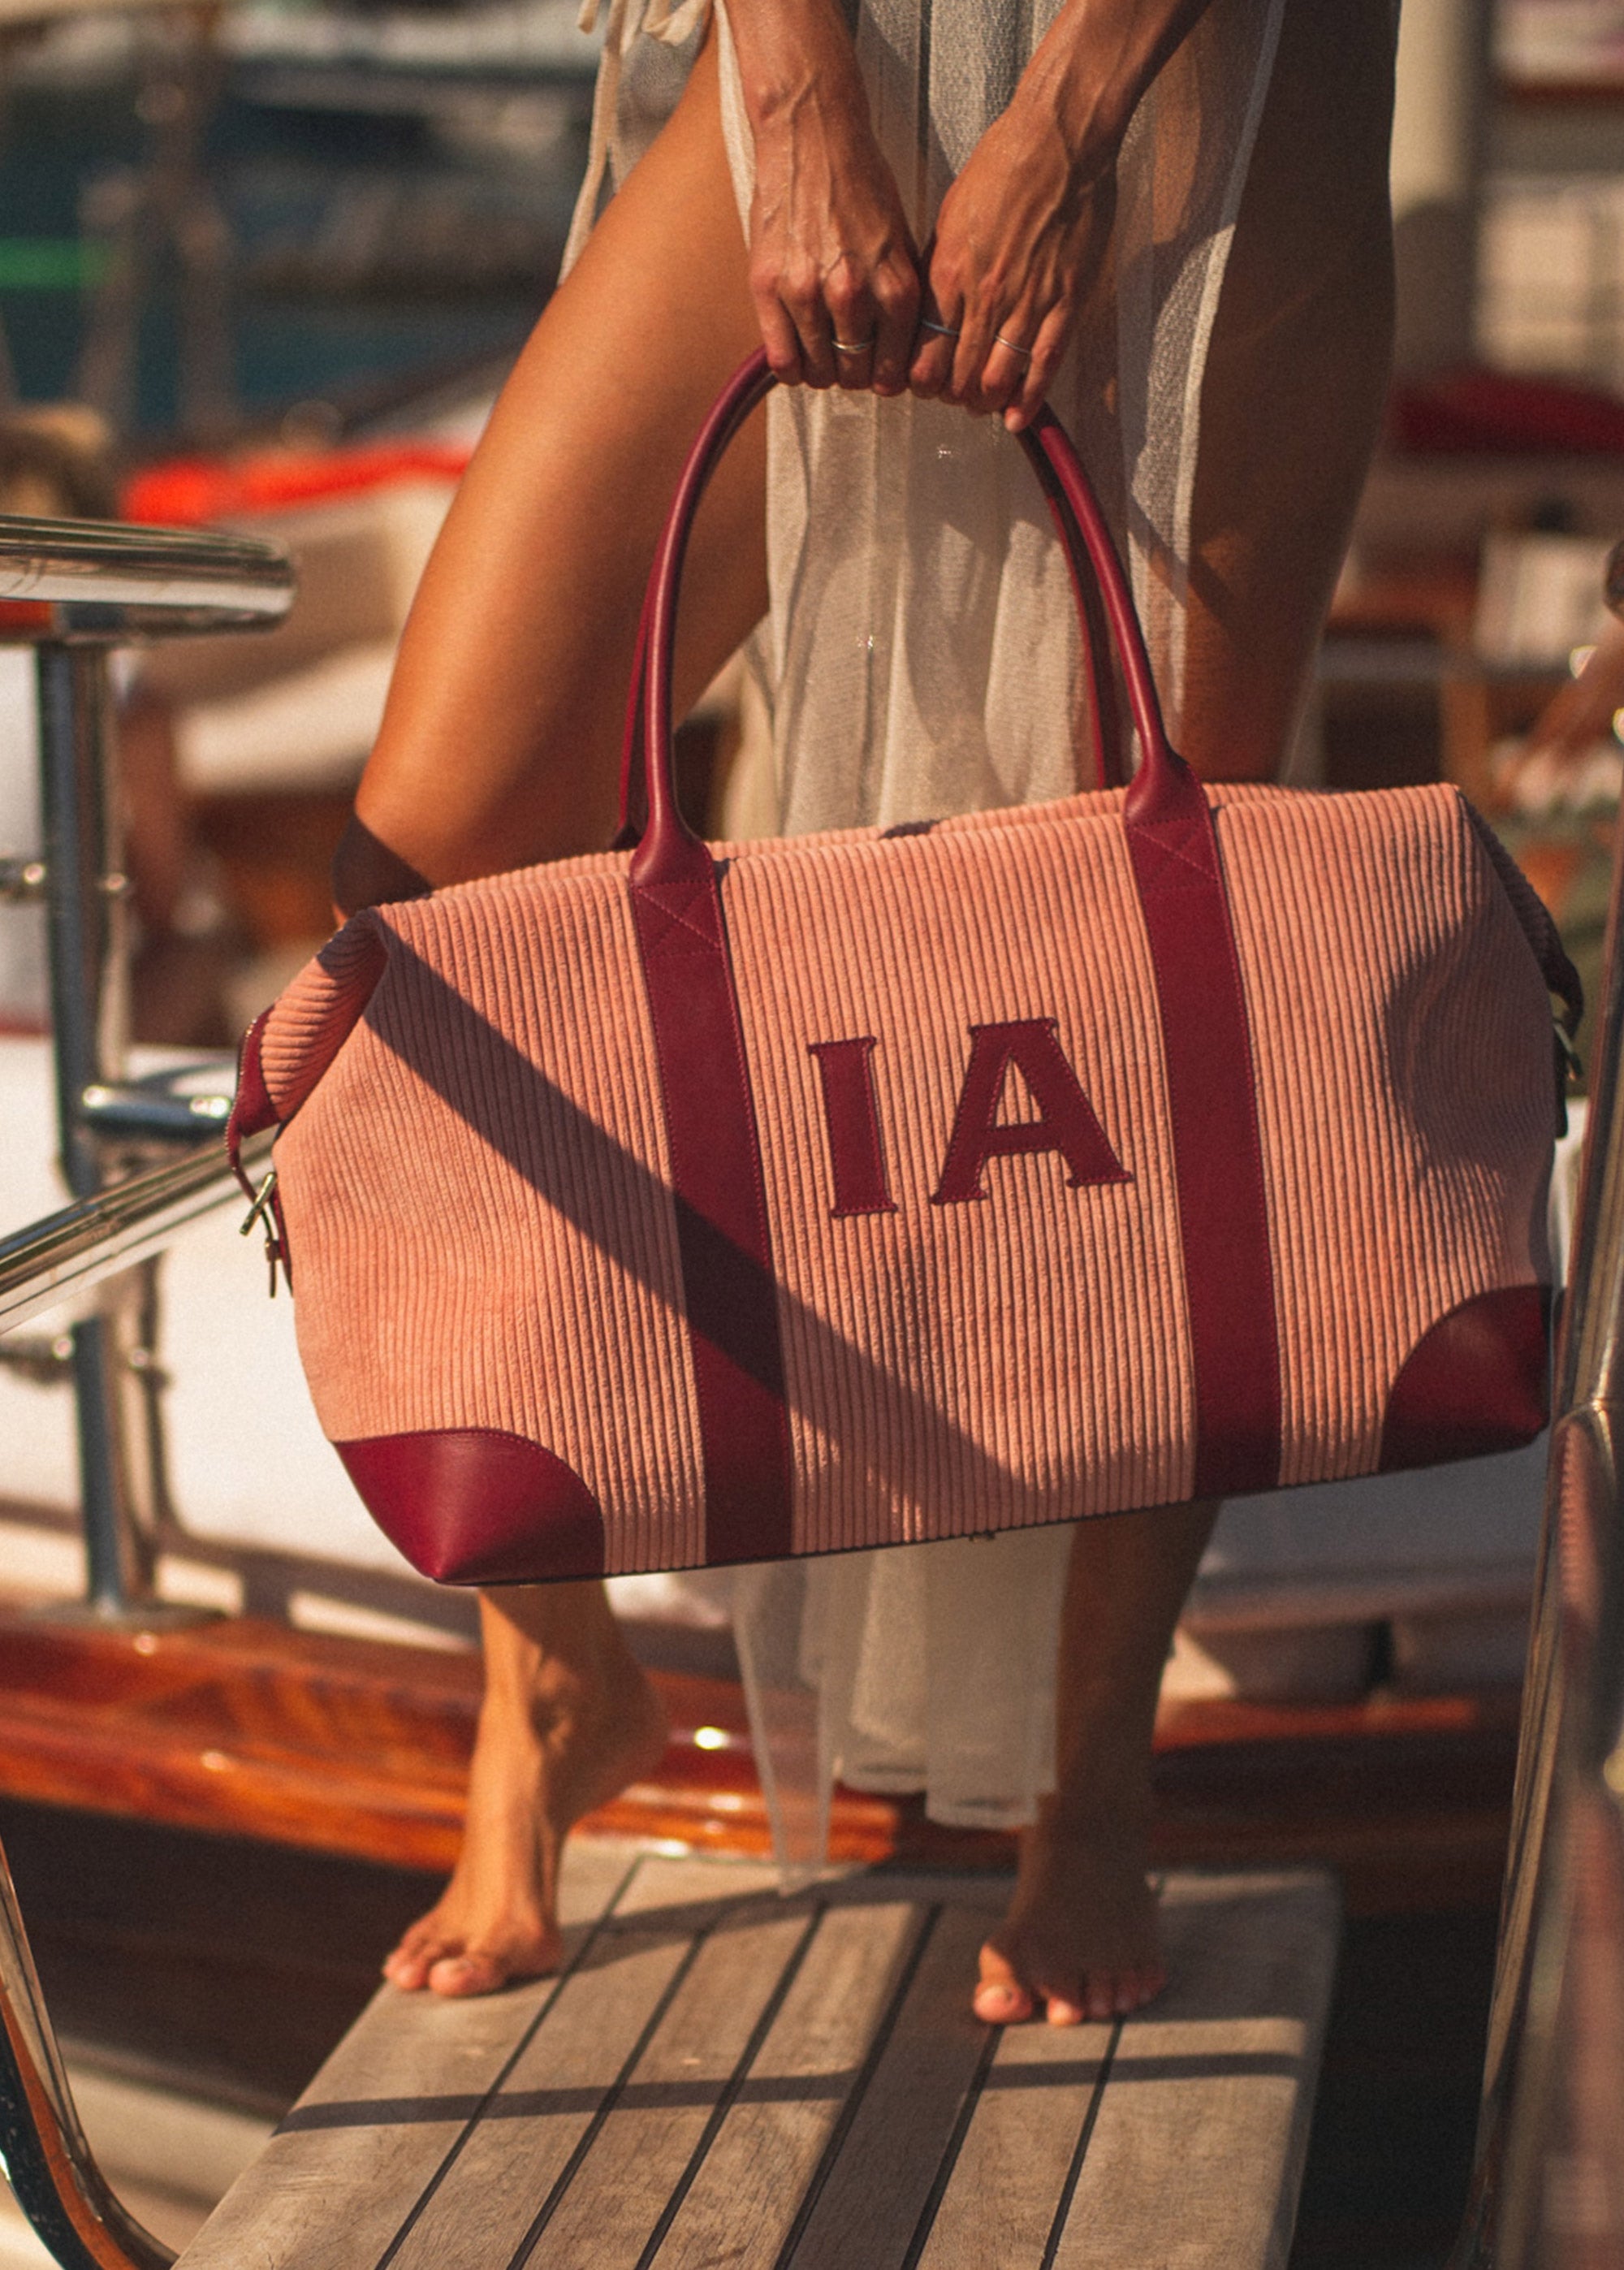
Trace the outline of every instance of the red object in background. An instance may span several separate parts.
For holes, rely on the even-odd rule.
[[[1388,438],[1400,450],[1433,454],[1624,456],[1624,399],[1602,389],[1568,380],[1525,376],[1470,367],[1394,387],[1388,409]]]
[[[416,478],[456,481],[465,469],[472,449],[467,444],[411,441],[315,451],[269,449],[228,459],[175,458],[142,469],[128,480],[122,499],[123,516],[132,522],[187,526],[293,508]]]

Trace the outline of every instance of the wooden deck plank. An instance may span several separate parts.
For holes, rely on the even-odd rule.
[[[588,2262],[633,2265],[640,2259],[699,2151],[760,2021],[814,1923],[804,1903],[793,1909],[776,1900],[723,1918],[703,1943],[619,2100],[609,2114],[561,2205],[524,2259],[525,2270],[576,2270]]]
[[[371,2270],[395,2237],[406,2210],[440,2167],[525,2031],[557,1990],[557,1980],[538,1980],[497,1998],[456,2003],[385,1988],[327,2062],[256,2164],[234,2185],[182,2259],[189,2270]],[[578,1843],[569,1850],[560,1888],[568,1960],[584,1941],[635,1862],[625,1846]]]
[[[1174,1878],[1163,1893],[1163,1924],[1173,1983],[1157,2002],[1122,2027],[1094,2127],[1055,2259],[1053,2270],[1112,2270],[1154,2260],[1158,2270],[1216,2270],[1224,2264],[1286,2270],[1332,1976],[1325,1954],[1339,1927],[1339,1895],[1327,1877]]]
[[[828,1903],[771,2028],[653,2260],[656,2270],[773,2270],[864,2062],[869,2047],[929,1918],[928,1909],[886,1895],[867,1905]]]
[[[919,2259],[918,2270],[1035,2270],[1042,2261],[1090,2112],[1098,2096],[1114,2029],[1109,2023],[1061,2029],[1030,2023],[1003,2030]]]
[[[388,2260],[389,2270],[503,2270],[525,2259],[532,2225],[572,2177],[574,2158],[660,2007],[694,1952],[693,1932],[657,1927],[601,1932],[504,2077],[452,2166]]]
[[[952,2144],[961,2109],[993,2037],[969,2009],[969,1991],[988,1919],[979,1907],[949,1903],[927,1911],[932,1917],[914,1976],[828,2177],[815,2201],[792,2258],[796,2270],[848,2270],[857,2261],[901,2265]]]

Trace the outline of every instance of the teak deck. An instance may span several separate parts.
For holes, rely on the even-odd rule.
[[[658,1857],[607,1841],[576,1840],[566,1863],[569,1960],[561,1976],[475,2002],[381,1992],[182,2258],[178,2270],[1283,2270],[1288,2250],[1338,1940],[1338,1896],[1329,1878],[1311,1872],[1169,1878],[1162,1907],[1175,1984],[1148,2010],[1116,2026],[986,2028],[967,2008],[976,1947],[1008,1894],[1008,1879],[955,1873],[852,1874],[783,1898],[769,1870],[749,1863]]]

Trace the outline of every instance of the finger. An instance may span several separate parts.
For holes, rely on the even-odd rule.
[[[975,408],[988,412],[1003,412],[1020,395],[1032,360],[1031,352],[1018,341],[1018,334],[1012,329],[1009,333],[997,332],[976,384]]]
[[[939,397],[949,383],[959,337],[961,302],[952,290],[935,279],[923,292],[912,349],[908,383],[914,393],[926,398]]]
[[[911,262],[903,269],[894,263],[883,267],[872,286],[878,310],[878,332],[872,360],[872,383],[875,392],[891,397],[901,393],[908,383],[909,365],[919,315],[922,286]]]
[[[821,278],[809,263],[803,263],[777,277],[776,293],[798,341],[800,369],[804,382],[814,388],[830,388],[835,383],[836,373],[828,310],[825,303]]]
[[[980,379],[994,345],[992,320],[983,309],[968,305],[961,311],[960,337],[955,344],[951,374],[945,390],[945,398],[972,410],[981,406]]]
[[[790,311],[799,340],[801,365],[805,383],[815,389],[829,389],[836,383],[837,371],[832,333],[827,312],[819,302],[812,308],[792,306]]]
[[[754,292],[758,322],[769,367],[780,382],[786,385],[798,385],[804,378],[800,342],[797,332],[775,288],[770,285]]]
[[[837,384],[844,390],[864,390],[871,382],[879,328],[879,306],[866,284],[849,280],[842,267],[827,280],[824,297],[831,325],[830,345]]]
[[[945,393],[951,382],[958,336],[956,328],[934,314],[921,315],[916,334],[914,352],[908,373],[908,385],[915,394],[926,398],[938,398]]]
[[[1005,411],[1005,422],[1009,432],[1019,433],[1029,426],[1045,400],[1069,342],[1073,319],[1071,304],[1064,302],[1047,315],[1035,336],[1030,361],[1025,368],[1017,398]]]

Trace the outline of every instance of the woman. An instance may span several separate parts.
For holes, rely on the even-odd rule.
[[[611,832],[622,705],[644,577],[686,447],[727,373],[760,340],[785,387],[730,454],[701,512],[685,590],[677,694],[689,700],[771,609],[757,655],[773,701],[782,822],[789,831],[1054,797],[1074,785],[1075,668],[1063,568],[1023,468],[990,419],[1018,429],[1048,396],[1075,431],[1132,557],[1138,599],[1175,737],[1208,778],[1267,778],[1283,761],[1377,425],[1390,352],[1391,279],[1385,167],[1397,9],[1383,0],[860,0],[854,37],[833,0],[737,0],[707,33],[670,118],[629,170],[624,96],[649,47],[621,2],[611,24],[597,137],[624,174],[507,384],[423,581],[335,881],[345,909],[603,844]],[[1164,1981],[1146,1866],[1152,1725],[1162,1663],[1215,1509],[1172,1507],[986,1545],[931,1643],[987,1711],[1014,1696],[1047,1759],[1005,1802],[1026,1824],[1012,1910],[983,1949],[974,2007],[984,2020],[1105,2018],[1146,2002]],[[398,1986],[473,1994],[557,1962],[557,1855],[572,1821],[657,1762],[664,1730],[597,1586],[508,1590],[481,1603],[487,1668],[463,1853],[446,1895],[385,1965]],[[825,1605],[871,1615],[893,1567],[949,1547],[871,1559],[881,1573],[827,1584]],[[1058,1634],[1058,1674],[1031,1673],[1045,1619]],[[986,1616],[1029,1643],[977,1653]]]

